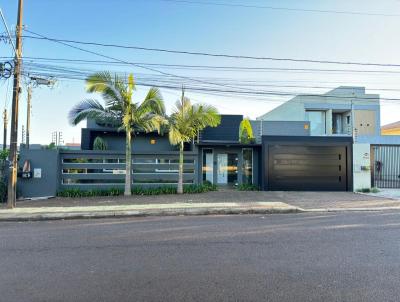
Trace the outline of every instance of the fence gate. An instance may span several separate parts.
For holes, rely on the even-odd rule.
[[[372,173],[372,181],[374,187],[383,188],[400,188],[400,145],[373,145],[372,148],[372,155],[371,160],[374,162],[370,164],[373,168]]]

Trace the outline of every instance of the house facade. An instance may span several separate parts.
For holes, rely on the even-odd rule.
[[[244,184],[256,186],[264,190],[302,190],[351,191],[378,185],[400,186],[400,159],[396,160],[396,154],[400,154],[400,136],[381,136],[379,96],[374,94],[366,94],[363,87],[340,87],[322,95],[299,95],[271,111],[250,122],[255,136],[253,143],[244,144],[239,141],[239,129],[243,115],[221,115],[221,123],[218,127],[204,129],[195,141],[185,144],[184,155],[184,184],[213,183],[220,187],[233,188]],[[27,150],[21,147],[20,158],[20,167],[27,161],[32,169],[32,178],[20,178],[18,188],[20,197],[54,196],[58,191],[72,188],[81,190],[111,188],[123,188],[125,175],[125,134],[116,129],[99,125],[90,119],[81,134],[81,150]],[[168,133],[134,133],[132,145],[132,187],[139,186],[147,187],[172,186],[177,185],[179,152],[177,147],[169,144]],[[107,146],[107,150],[93,150],[96,137],[101,138]]]

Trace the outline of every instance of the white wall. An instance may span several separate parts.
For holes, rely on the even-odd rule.
[[[296,97],[291,100],[283,104],[269,112],[257,118],[257,120],[276,121],[305,121],[305,114],[304,103],[298,101],[298,97]]]
[[[371,188],[371,178],[370,155],[370,144],[366,143],[355,143],[353,146],[353,185],[354,191],[365,188]]]

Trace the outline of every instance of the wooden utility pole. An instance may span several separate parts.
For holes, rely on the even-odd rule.
[[[8,184],[8,191],[7,208],[14,208],[16,204],[17,171],[18,167],[17,159],[18,137],[18,111],[20,88],[20,71],[21,67],[22,47],[23,14],[23,0],[18,0],[18,11],[16,31],[16,52],[14,62],[14,72],[13,91],[12,108],[10,136],[10,172]]]
[[[7,130],[8,124],[7,109],[4,109],[3,116],[3,125],[4,129],[3,136],[3,150],[6,150],[7,148]]]
[[[26,131],[26,148],[29,149],[30,143],[30,125],[31,107],[32,88],[32,87],[30,84],[27,89],[27,112]]]

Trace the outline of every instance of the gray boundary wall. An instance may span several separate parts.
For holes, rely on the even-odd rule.
[[[22,169],[25,160],[29,160],[33,177],[29,179],[18,177],[17,186],[17,193],[19,198],[36,197],[55,196],[59,186],[60,178],[59,168],[60,162],[60,154],[58,150],[33,150],[21,148],[19,156],[19,168]]]
[[[69,189],[80,189],[85,190],[115,188],[124,188],[125,153],[118,151],[109,151],[35,150],[21,149],[19,164],[21,169],[26,159],[30,161],[32,172],[39,169],[41,176],[28,179],[18,178],[18,190],[20,198],[55,196],[58,191]],[[132,187],[136,186],[145,187],[175,186],[178,179],[178,167],[179,151],[161,151],[156,153],[152,152],[133,152],[132,157],[133,162],[132,167],[133,172],[132,176],[133,182]],[[198,155],[197,151],[184,152],[184,183],[189,184],[195,184],[199,182],[198,163]]]

